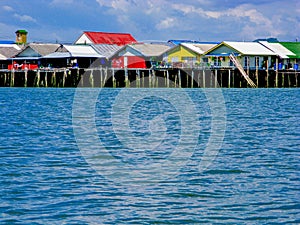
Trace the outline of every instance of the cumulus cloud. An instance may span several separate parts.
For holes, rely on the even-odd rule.
[[[103,6],[110,7],[116,10],[127,11],[131,8],[137,5],[139,3],[133,0],[114,0],[110,1],[104,0],[95,0],[100,4],[98,5]]]
[[[156,27],[158,30],[167,29],[175,26],[176,20],[176,18],[168,18],[161,20],[156,26]]]
[[[2,9],[9,12],[13,11],[15,10],[11,7],[6,5],[2,7]]]
[[[34,22],[35,24],[36,21],[37,20],[32,17],[28,15],[21,15],[16,13],[15,12],[14,17],[18,19],[22,22]]]

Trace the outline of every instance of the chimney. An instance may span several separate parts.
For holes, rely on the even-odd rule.
[[[16,33],[16,43],[19,44],[26,44],[27,42],[27,36],[28,32],[25,30],[18,30],[14,33]]]

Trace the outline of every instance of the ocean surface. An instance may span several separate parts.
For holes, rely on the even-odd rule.
[[[204,224],[300,224],[300,89],[76,89],[0,88],[0,224]]]

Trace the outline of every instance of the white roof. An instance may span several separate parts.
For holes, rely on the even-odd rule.
[[[202,54],[212,48],[218,44],[207,44],[205,43],[201,44],[185,43],[181,43],[181,45],[192,50],[193,51],[201,55]]]
[[[15,44],[0,44],[0,47],[12,47],[16,49],[17,50],[21,50],[21,47],[19,45]]]
[[[282,45],[279,43],[270,43],[266,41],[261,41],[258,43],[260,43],[272,51],[277,55],[281,57],[282,58],[289,58],[288,55],[292,55],[296,56],[295,55],[294,53],[290,51]]]
[[[271,55],[276,55],[275,53],[257,42],[234,42],[224,41],[223,43],[233,48],[244,55],[262,55],[266,56]]]
[[[70,53],[72,57],[89,57],[104,58],[105,56],[98,54],[94,48],[88,45],[64,45],[64,48]]]
[[[0,60],[6,60],[7,59],[4,55],[0,54]]]

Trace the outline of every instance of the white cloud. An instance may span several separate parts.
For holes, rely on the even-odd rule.
[[[162,20],[155,26],[158,30],[167,29],[175,26],[176,20],[176,18],[173,18],[169,17],[171,18],[167,18],[163,20]]]
[[[297,0],[290,0],[287,7],[291,7],[290,13],[282,9],[282,1],[277,1],[271,2],[254,0],[246,4],[238,3],[243,1],[239,1],[235,2],[218,0],[214,1],[206,0],[187,0],[182,3],[182,0],[147,0],[143,1],[137,0],[95,0],[101,6],[108,7],[107,13],[114,16],[118,24],[125,27],[130,32],[134,31],[145,37],[146,33],[149,35],[153,34],[158,37],[166,36],[164,29],[168,29],[167,36],[187,36],[188,39],[193,35],[205,39],[212,38],[212,40],[222,40],[235,38],[239,40],[247,38],[249,39],[270,36],[274,37],[279,36],[286,37],[294,35],[291,26],[292,24],[294,30],[300,26],[299,17],[297,16],[291,21],[292,15],[296,15],[299,10],[295,5],[297,5]],[[147,26],[147,30],[140,31]],[[214,27],[217,31],[210,28]]]
[[[59,5],[70,4],[74,3],[74,0],[51,0],[53,1],[49,4],[55,5]]]
[[[116,10],[127,11],[135,5],[138,4],[135,1],[131,0],[114,0],[110,1],[106,0],[95,0],[100,4],[98,5],[103,6],[110,7]]]
[[[3,9],[4,10],[10,12],[15,10],[11,7],[6,5],[2,7]]]
[[[37,20],[28,15],[21,15],[16,13],[15,12],[14,17],[17,18],[22,22],[34,22],[35,24],[36,21]]]

